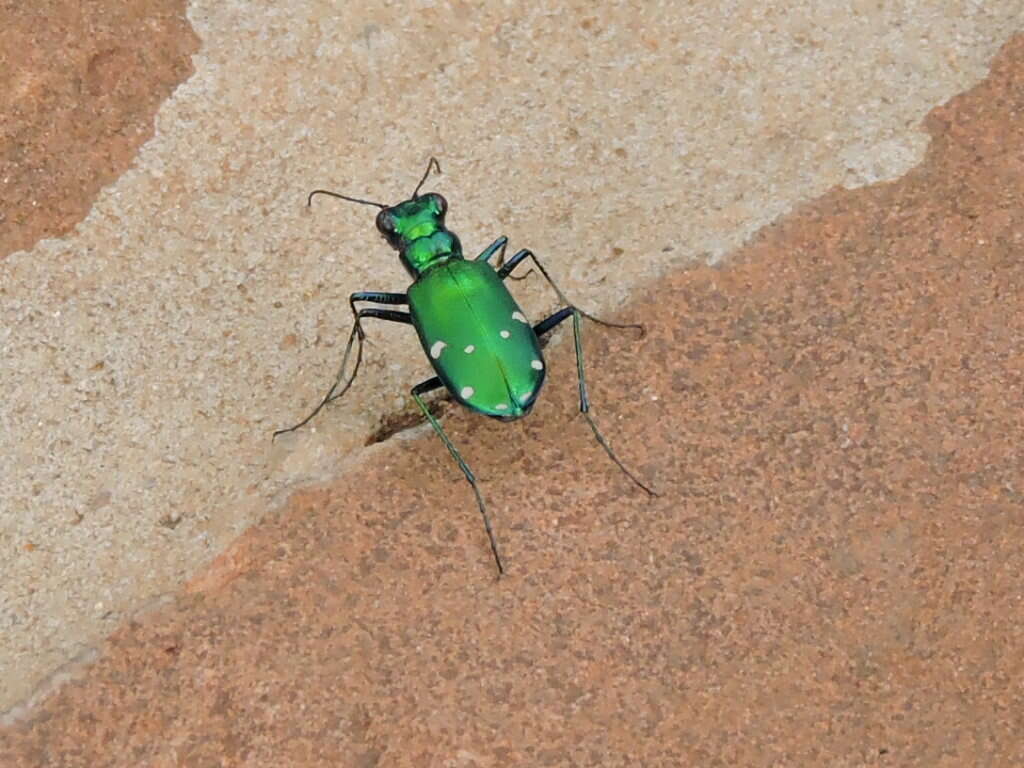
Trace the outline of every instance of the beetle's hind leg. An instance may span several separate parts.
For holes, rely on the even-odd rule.
[[[538,337],[543,335],[568,318],[572,316],[580,401],[580,411],[586,420],[598,442],[611,459],[629,479],[652,497],[658,494],[642,482],[621,462],[609,445],[590,414],[590,405],[585,378],[585,370],[581,337],[581,316],[606,327],[639,330],[641,337],[646,333],[642,324],[620,324],[602,320],[579,309],[572,304],[551,277],[547,270],[533,252],[527,249],[521,249],[498,272],[499,278],[503,280],[523,261],[529,258],[551,286],[565,307],[534,326],[534,331]]]
[[[585,378],[585,370],[581,336],[581,317],[586,315],[570,304],[534,326],[533,330],[538,337],[547,333],[571,316],[573,323],[573,330],[577,369],[580,405],[580,411],[590,427],[597,441],[611,459],[630,480],[650,496],[659,495],[645,484],[624,465],[609,445],[590,414],[590,403]]]
[[[374,318],[411,325],[411,318],[407,312],[372,308],[365,308],[357,311],[354,304],[358,301],[371,301],[382,304],[401,305],[408,302],[405,294],[373,292],[355,292],[350,297],[350,304],[354,317],[354,322],[336,378],[327,393],[313,411],[297,424],[274,432],[272,438],[297,430],[313,419],[328,403],[343,396],[352,385],[358,373],[361,364],[365,334],[361,324],[362,318]],[[342,385],[353,346],[358,340],[356,360],[351,374]]]
[[[489,541],[498,571],[499,576],[503,575],[504,570],[493,529],[481,494],[478,488],[475,476],[426,404],[420,396],[443,386],[439,377],[434,377],[414,387],[411,392],[413,398],[462,471],[473,490]]]

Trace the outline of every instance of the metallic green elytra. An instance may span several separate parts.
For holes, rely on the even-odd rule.
[[[626,476],[649,495],[657,495],[621,463],[590,416],[581,339],[581,317],[609,327],[642,329],[641,325],[609,323],[590,316],[569,303],[536,256],[525,248],[504,262],[507,237],[498,238],[473,260],[465,260],[459,238],[445,227],[446,201],[439,193],[418,194],[432,169],[441,170],[433,157],[410,199],[392,206],[318,189],[309,194],[307,206],[318,193],[380,208],[376,225],[414,280],[406,293],[355,292],[349,298],[355,320],[335,382],[315,409],[302,421],[273,435],[294,431],[309,422],[326,404],[343,396],[353,384],[361,364],[365,334],[360,321],[372,318],[413,325],[419,336],[421,345],[437,375],[412,388],[411,395],[462,470],[475,495],[499,574],[504,570],[493,529],[474,475],[422,398],[424,394],[444,387],[456,401],[472,410],[500,420],[513,420],[528,414],[544,383],[546,368],[539,339],[566,319],[572,318],[581,412],[601,447]],[[532,326],[504,283],[518,264],[529,257],[564,304],[560,310]],[[376,307],[356,309],[357,302],[408,307],[408,312]],[[346,380],[345,372],[356,341],[356,362]],[[499,256],[495,267],[489,263],[495,253]]]
[[[430,363],[453,398],[472,410],[509,421],[523,416],[531,409],[544,379],[544,363],[537,335],[502,280],[486,260],[465,261],[458,238],[445,228],[446,200],[434,192],[382,210],[375,223],[391,246],[399,252],[400,259],[415,281],[407,292],[410,316]]]
[[[521,417],[529,412],[543,383],[545,371],[539,341],[526,317],[492,267],[486,263],[453,259],[426,272],[408,290],[410,314],[428,358],[444,385],[457,401],[478,412],[507,421]]]

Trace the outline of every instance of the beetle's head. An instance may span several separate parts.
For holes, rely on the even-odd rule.
[[[448,202],[438,193],[427,193],[381,210],[376,219],[376,226],[392,248],[400,252],[404,251],[413,242],[421,238],[430,236],[445,229],[444,220]]]
[[[327,190],[314,190],[306,201],[309,205],[315,195],[322,194],[365,205],[375,206],[381,209],[376,219],[376,226],[391,247],[398,251],[403,264],[414,278],[433,265],[450,258],[462,258],[461,245],[457,237],[445,228],[444,218],[447,210],[447,202],[439,193],[420,194],[419,190],[434,168],[440,173],[440,167],[436,158],[431,158],[425,172],[416,187],[411,198],[398,204],[390,206],[377,202],[351,197]]]

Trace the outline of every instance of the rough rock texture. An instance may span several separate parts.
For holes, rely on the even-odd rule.
[[[271,444],[271,430],[294,422],[321,396],[338,363],[350,323],[345,300],[352,290],[404,290],[408,279],[373,227],[374,209],[323,199],[306,208],[308,190],[325,186],[386,201],[409,193],[430,155],[440,156],[445,171],[427,184],[452,201],[448,222],[473,254],[502,233],[542,255],[568,296],[599,314],[621,306],[662,275],[689,264],[725,259],[764,226],[830,189],[898,178],[921,160],[929,140],[920,123],[929,110],[978,83],[1020,19],[1021,1],[828,0],[620,3],[562,2],[465,3],[290,0],[191,0],[185,5],[104,1],[78,5],[22,2],[0,6],[1,78],[9,78],[0,157],[16,159],[0,176],[12,243],[64,231],[77,212],[88,211],[72,230],[0,259],[0,725],[24,711],[99,649],[107,636],[144,606],[171,595],[295,489],[330,483],[360,460],[367,438],[417,413],[408,392],[430,369],[409,328],[377,326],[357,386],[306,429]],[[538,279],[516,283],[516,295],[529,318],[552,310],[552,291]],[[150,111],[189,68],[193,71],[150,116]]]
[[[12,251],[31,247],[39,238],[62,236],[83,218],[101,187],[118,177],[129,166],[142,143],[153,135],[153,113],[176,86],[192,72],[190,56],[198,47],[198,41],[184,17],[184,0],[135,0],[113,3],[102,0],[35,0],[31,3],[6,0],[0,3],[0,197],[0,260]]]
[[[853,192],[835,191],[767,230],[725,266],[675,273],[620,313],[649,322],[645,340],[591,329],[587,341],[596,411],[623,457],[662,492],[653,502],[634,490],[604,458],[576,415],[570,345],[551,347],[553,381],[531,419],[506,427],[459,412],[448,417],[451,435],[471,460],[492,506],[511,572],[496,582],[468,489],[429,433],[378,445],[363,466],[333,486],[300,494],[283,514],[250,530],[174,603],[118,630],[86,676],[49,699],[31,719],[1,732],[0,765],[347,765],[355,766],[620,765],[1009,766],[1024,763],[1024,650],[1020,635],[1024,562],[1024,418],[1021,411],[1024,358],[1024,37],[1004,49],[986,82],[931,114],[933,141],[924,164],[898,181]]]

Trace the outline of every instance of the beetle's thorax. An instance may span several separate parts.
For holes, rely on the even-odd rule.
[[[400,259],[413,278],[417,278],[429,269],[452,259],[463,259],[461,245],[456,235],[446,229],[441,229],[431,234],[417,238],[408,243],[405,247],[399,250]]]
[[[446,229],[444,219],[447,205],[443,197],[435,193],[429,193],[403,202],[381,211],[377,220],[377,226],[392,247],[398,251],[401,261],[414,279],[433,267],[450,260],[463,258],[460,241],[455,234]]]

